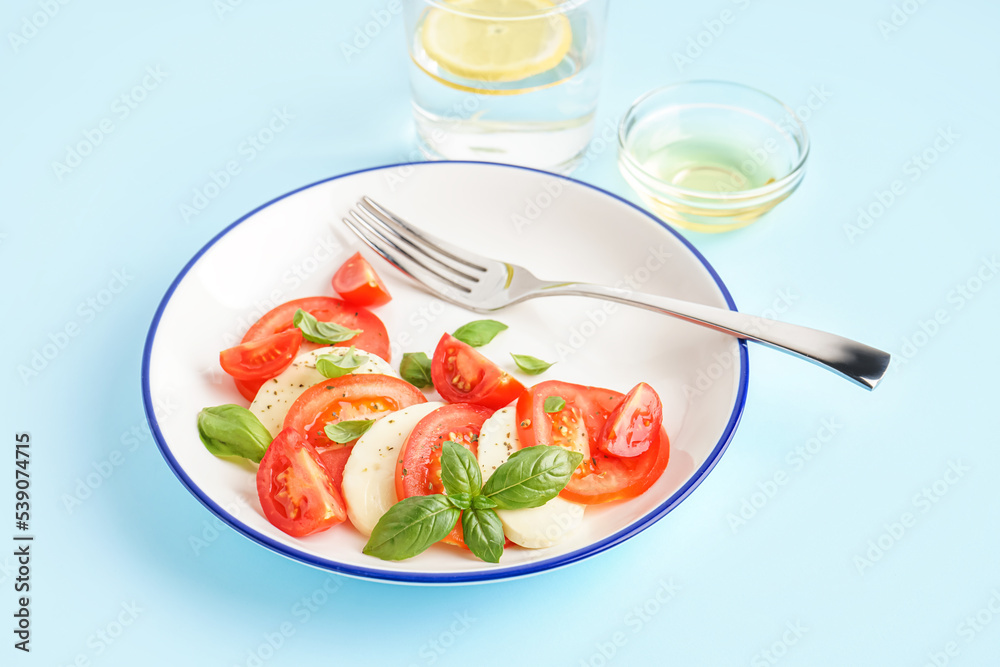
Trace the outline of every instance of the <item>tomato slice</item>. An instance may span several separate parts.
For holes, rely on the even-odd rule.
[[[559,495],[567,500],[584,504],[597,504],[636,497],[644,492],[658,480],[667,466],[669,459],[669,440],[665,429],[661,428],[655,439],[643,454],[630,458],[621,458],[598,451],[592,455],[588,469],[582,473],[578,472]]]
[[[509,404],[518,398],[525,390],[523,385],[469,345],[445,333],[440,340],[434,352],[431,369],[431,376],[435,388],[448,403],[470,403],[496,410]]]
[[[256,483],[259,499],[266,518],[273,525],[291,536],[301,537],[325,530],[331,526],[341,522],[346,518],[345,506],[339,490],[334,485],[315,448],[310,445],[302,433],[293,429],[284,429],[270,444],[260,464],[256,478]]]
[[[264,315],[247,331],[242,340],[244,344],[266,339],[276,334],[297,329],[292,322],[295,311],[301,308],[323,322],[335,322],[345,327],[363,331],[359,335],[347,341],[335,344],[337,346],[353,346],[389,361],[391,353],[388,335],[384,325],[378,317],[364,308],[352,306],[341,300],[331,297],[309,297],[290,301],[276,307]],[[270,377],[243,379],[235,379],[235,384],[241,395],[249,401],[253,401],[261,386]],[[318,344],[303,340],[298,351],[305,352],[318,348]]]
[[[430,413],[418,422],[407,438],[398,456],[395,480],[396,493],[399,500],[413,496],[430,495],[444,492],[440,459],[444,441],[450,440],[463,446],[476,456],[478,452],[478,438],[483,423],[493,414],[494,410],[478,405],[457,403],[444,406]],[[444,542],[465,547],[460,520]]]
[[[590,444],[601,431],[611,413],[625,397],[621,392],[558,381],[544,381],[527,390],[519,399],[517,404],[518,434],[521,447],[539,445],[558,445],[582,452],[587,458],[591,450]],[[566,401],[563,409],[554,413],[545,413],[544,408],[545,398],[557,397]]]
[[[412,385],[400,379],[380,374],[348,375],[318,383],[301,394],[290,407],[283,423],[283,429],[292,428],[303,432],[307,440],[320,451],[350,447],[353,443],[342,444],[331,441],[324,432],[325,426],[343,421],[379,418],[389,413],[427,400],[423,393]]]
[[[261,317],[244,335],[242,342],[247,343],[295,328],[292,319],[298,309],[305,310],[322,322],[333,322],[351,329],[360,330],[363,332],[350,340],[334,344],[338,346],[355,346],[359,349],[376,355],[390,362],[390,342],[384,325],[376,315],[361,307],[348,304],[342,300],[331,297],[308,297],[290,301],[276,307]],[[303,351],[314,349],[319,345],[305,341],[302,346]]]
[[[248,380],[244,380],[234,379],[234,383],[241,395],[246,399],[251,402],[255,399],[260,388],[268,379]]]
[[[297,354],[303,340],[301,331],[296,328],[252,341],[225,350],[220,353],[220,364],[225,372],[238,380],[266,380],[276,376],[290,366]]]
[[[337,270],[332,279],[332,287],[343,299],[349,303],[360,306],[372,307],[382,305],[390,301],[391,297],[384,283],[366,259],[358,252],[353,255]]]
[[[646,451],[660,430],[662,423],[662,405],[658,395],[652,387],[645,383],[639,383],[626,396],[610,415],[596,442],[599,450],[621,458],[633,458]]]
[[[353,446],[344,446],[336,448],[327,448],[319,452],[320,459],[330,475],[335,488],[342,493],[344,471]]]
[[[556,381],[546,381],[534,386],[522,395],[517,404],[518,436],[522,447],[537,445],[558,445],[585,453],[585,459],[560,495],[567,500],[584,504],[598,504],[637,496],[650,487],[666,468],[669,456],[669,441],[662,427],[642,454],[629,458],[621,458],[600,450],[597,444],[600,435],[613,412],[622,404],[625,396],[617,391]],[[544,402],[548,396],[557,396],[567,402],[561,411],[550,413],[544,412]]]

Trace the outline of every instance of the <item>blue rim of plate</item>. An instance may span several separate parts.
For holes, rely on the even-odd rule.
[[[185,265],[169,286],[154,315],[144,344],[141,375],[144,410],[158,448],[174,474],[203,505],[221,520],[249,539],[281,555],[314,567],[348,576],[377,581],[414,584],[457,584],[490,582],[518,578],[560,568],[596,555],[632,537],[654,524],[671,511],[693,491],[716,465],[732,440],[744,410],[748,388],[749,362],[746,340],[739,340],[740,376],[736,403],[722,435],[706,461],[684,485],[646,516],[609,537],[572,552],[548,559],[496,570],[461,573],[419,573],[363,568],[321,558],[275,541],[237,520],[217,504],[194,483],[175,459],[160,429],[154,413],[149,380],[149,369],[152,347],[161,317],[176,288],[205,252],[237,226],[260,211],[283,199],[318,185],[361,173],[417,165],[456,164],[485,165],[529,171],[569,181],[602,193],[634,209],[671,233],[694,254],[710,274],[731,310],[737,310],[731,295],[721,278],[704,256],[685,238],[651,213],[615,194],[593,185],[565,176],[533,168],[491,162],[471,161],[434,161],[397,163],[362,169],[323,179],[283,194],[254,209],[226,227],[201,248]]]

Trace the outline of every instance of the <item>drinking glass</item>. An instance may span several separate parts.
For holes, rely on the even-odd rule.
[[[568,173],[584,153],[593,131],[600,79],[600,62],[608,0],[403,0],[409,51],[412,101],[420,150],[430,159],[480,160],[511,163]]]

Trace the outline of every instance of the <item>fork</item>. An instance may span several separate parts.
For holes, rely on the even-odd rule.
[[[531,298],[546,296],[585,296],[608,300],[655,311],[743,339],[754,341],[819,365],[869,390],[873,390],[888,370],[890,356],[886,352],[834,334],[729,310],[658,295],[640,293],[626,289],[579,282],[552,282],[539,279],[527,269],[511,263],[490,259],[444,241],[414,226],[365,195],[343,222],[379,255],[446,301],[479,313],[488,313]]]

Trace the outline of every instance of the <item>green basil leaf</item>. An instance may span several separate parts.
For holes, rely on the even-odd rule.
[[[319,373],[325,377],[331,379],[340,377],[348,374],[358,369],[368,361],[369,357],[363,354],[357,354],[355,346],[351,346],[345,354],[339,356],[331,354],[327,354],[319,356],[316,361],[316,368]]]
[[[542,446],[526,447],[513,453],[506,462],[497,468],[482,490],[482,495],[493,500],[499,509],[517,509],[539,507],[557,495],[571,479],[572,474],[583,458],[582,454],[556,446]]]
[[[440,460],[442,481],[447,494],[451,495],[463,493],[473,496],[480,494],[482,484],[481,472],[475,456],[467,448],[449,440],[444,442]]]
[[[471,505],[473,509],[482,510],[495,508],[498,504],[490,498],[482,495],[477,495],[472,497]]]
[[[511,355],[520,370],[529,375],[537,375],[542,373],[549,369],[555,362],[546,362],[530,355],[520,355],[511,353]]]
[[[566,402],[564,399],[558,396],[548,396],[543,403],[543,408],[546,413],[555,413],[564,409]]]
[[[462,326],[454,332],[453,336],[457,339],[473,347],[479,347],[488,343],[500,332],[507,329],[507,325],[494,320],[487,319],[474,321]]]
[[[473,509],[462,512],[463,540],[475,556],[486,562],[498,563],[503,553],[505,539],[501,522],[494,510],[490,509],[478,510]]]
[[[447,494],[448,501],[455,507],[462,510],[471,509],[473,496],[468,493]]]
[[[332,322],[320,322],[313,316],[300,308],[293,316],[293,325],[302,330],[304,339],[320,344],[329,345],[349,340],[360,334],[362,330],[353,330]]]
[[[431,372],[431,361],[425,352],[417,352],[415,353],[404,353],[403,357],[400,364],[400,374],[403,379],[418,388],[424,388],[432,385]]]
[[[396,503],[380,518],[362,552],[386,560],[401,560],[417,555],[449,534],[459,520],[461,512],[448,501],[447,497],[441,494],[424,496],[413,496]]]
[[[359,438],[370,429],[376,420],[372,419],[366,420],[351,420],[328,424],[324,427],[324,431],[327,437],[334,442],[342,444],[350,442]]]
[[[257,463],[260,462],[272,440],[272,436],[255,415],[246,408],[235,404],[228,404],[202,409],[197,416],[197,426],[200,439],[208,450],[216,456],[234,456],[246,458]]]

